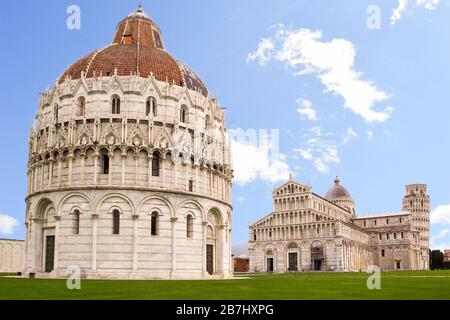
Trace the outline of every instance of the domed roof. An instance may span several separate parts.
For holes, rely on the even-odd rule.
[[[330,201],[339,199],[344,198],[351,198],[351,196],[349,192],[340,184],[340,181],[338,177],[335,178],[334,184],[328,191],[325,196],[325,200],[326,199]]]
[[[72,64],[63,74],[58,81],[61,85],[67,78],[74,79],[79,79],[83,76],[89,78],[96,76],[111,76],[115,74],[121,76],[138,75],[145,78],[153,75],[158,81],[164,81],[181,86],[186,86],[190,89],[199,92],[205,96],[208,96],[208,90],[198,75],[187,66],[173,58],[164,48],[160,29],[142,10],[140,4],[138,10],[130,14],[118,24],[112,44],[104,48],[93,51]]]

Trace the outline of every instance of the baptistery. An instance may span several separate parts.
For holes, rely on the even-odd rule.
[[[138,10],[130,14],[118,24],[111,44],[86,55],[67,68],[57,80],[54,86],[41,94],[37,114],[29,136],[28,189],[26,200],[26,240],[24,276],[60,278],[77,269],[84,278],[160,279],[223,278],[232,276],[231,249],[231,222],[232,218],[231,191],[233,173],[224,111],[197,74],[166,51],[160,28],[139,6]]]

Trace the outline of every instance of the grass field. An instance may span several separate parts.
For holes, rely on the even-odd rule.
[[[158,280],[149,281],[95,280],[81,280],[81,290],[67,290],[65,280],[52,280],[12,278],[0,278],[0,299],[109,299],[192,300],[202,299],[213,300],[244,300],[255,299],[259,300],[312,299],[441,299],[450,300],[450,271],[405,271],[401,272],[386,272],[382,274],[381,283],[381,290],[368,290],[366,284],[368,275],[364,273],[300,273],[276,275],[251,275],[245,278],[233,280],[168,281]]]

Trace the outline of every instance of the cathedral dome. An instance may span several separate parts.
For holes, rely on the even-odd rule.
[[[345,187],[342,186],[338,177],[334,180],[334,185],[329,189],[325,196],[325,199],[347,210],[354,215],[355,215],[355,204],[350,194]]]
[[[173,57],[165,50],[160,29],[142,10],[141,5],[137,10],[129,15],[118,24],[112,44],[104,48],[93,51],[72,64],[59,79],[57,83],[61,84],[67,79],[91,78],[97,76],[112,76],[116,74],[122,76],[137,75],[144,78],[154,76],[156,80],[164,81],[181,86],[185,86],[206,96],[208,95],[208,90],[198,75],[187,66]]]
[[[344,198],[351,198],[351,196],[347,189],[342,186],[338,177],[335,178],[334,184],[328,191],[325,196],[326,199],[330,201],[333,200]]]

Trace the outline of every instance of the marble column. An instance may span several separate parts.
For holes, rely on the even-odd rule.
[[[97,238],[98,224],[98,220],[99,216],[97,213],[93,213],[95,214],[92,214],[92,251],[91,255],[92,259],[92,264],[91,262],[93,272],[96,273],[97,269]]]
[[[54,269],[58,275],[59,263],[59,244],[60,224],[61,216],[59,215],[57,215],[53,218],[55,218],[55,234],[54,253]]]
[[[176,226],[178,218],[172,216],[171,221],[172,243],[171,244],[171,278],[176,276],[176,268],[177,270],[176,263]]]

